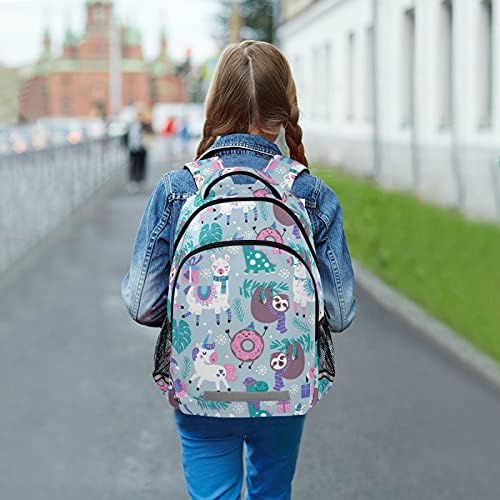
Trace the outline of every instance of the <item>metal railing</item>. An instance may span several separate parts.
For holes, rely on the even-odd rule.
[[[17,155],[13,154],[0,156],[0,274],[9,268],[12,263],[20,258],[78,208],[84,205],[87,200],[117,175],[124,171],[126,163],[126,151],[121,144],[120,138],[110,138],[51,148],[45,150],[29,152]]]

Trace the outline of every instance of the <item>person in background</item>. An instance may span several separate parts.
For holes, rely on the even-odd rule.
[[[138,192],[144,188],[146,178],[147,158],[147,149],[149,145],[152,132],[151,121],[148,113],[142,110],[138,112],[135,120],[131,123],[128,134],[129,162],[129,183],[128,188],[130,192]]]
[[[180,128],[178,133],[181,146],[181,151],[182,155],[186,155],[187,151],[188,153],[188,148],[190,136],[187,118],[183,118],[181,127]]]
[[[162,131],[162,137],[164,138],[166,153],[166,157],[167,161],[173,160],[175,155],[173,150],[174,144],[173,144],[176,133],[176,122],[175,117],[169,116],[166,121]]]

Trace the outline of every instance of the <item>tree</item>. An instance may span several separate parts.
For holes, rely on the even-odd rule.
[[[260,40],[269,42],[273,42],[273,0],[242,0],[240,7],[242,22],[241,37],[243,40],[248,39]],[[229,30],[231,11],[231,0],[224,0],[217,16],[217,28],[215,36],[220,45],[224,46],[228,43],[229,37]]]

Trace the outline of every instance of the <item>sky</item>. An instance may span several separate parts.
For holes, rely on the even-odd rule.
[[[152,58],[157,55],[159,44],[159,34],[162,27],[166,27],[170,54],[175,60],[182,60],[187,48],[191,48],[194,61],[202,61],[216,52],[216,45],[213,39],[214,23],[213,19],[218,9],[218,0],[115,0],[115,10],[121,20],[134,23],[143,33],[143,47],[147,58]],[[9,66],[17,66],[31,63],[39,57],[45,27],[49,27],[56,52],[60,49],[66,28],[69,24],[77,34],[83,32],[85,23],[85,0],[0,0],[0,63]]]

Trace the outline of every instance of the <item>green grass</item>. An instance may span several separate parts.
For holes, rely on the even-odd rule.
[[[469,221],[456,212],[425,203],[406,193],[385,191],[370,180],[361,179],[345,172],[322,166],[318,166],[313,170],[334,189],[341,203],[344,214],[344,226],[351,255],[386,282],[413,300],[429,313],[447,324],[486,353],[500,361],[500,228],[492,224]]]

